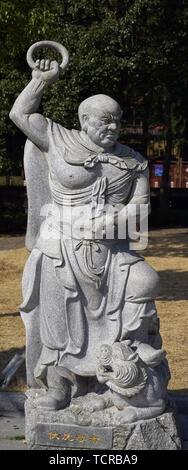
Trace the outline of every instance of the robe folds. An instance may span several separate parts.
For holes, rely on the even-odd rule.
[[[130,248],[127,240],[101,237],[102,218],[105,210],[108,216],[106,229],[111,226],[110,207],[118,207],[119,213],[128,204],[135,179],[142,173],[147,172],[147,162],[138,153],[123,145],[117,144],[114,154],[98,154],[91,148],[86,147],[78,131],[69,131],[48,119],[50,149],[45,155],[28,139],[25,149],[25,169],[28,198],[28,222],[26,244],[31,253],[26,263],[23,275],[23,300],[20,310],[26,329],[27,362],[28,385],[34,385],[33,369],[36,364],[44,365],[53,364],[61,366],[77,375],[88,376],[95,376],[97,358],[101,345],[106,343],[111,344],[136,334],[145,322],[156,316],[154,300],[158,289],[158,277],[154,270],[145,263],[143,258]],[[55,176],[52,162],[55,157],[59,163],[63,161],[72,168],[84,167],[86,169],[98,167],[102,164],[115,166],[121,170],[117,175],[110,178],[100,174],[93,183],[79,188],[68,187],[58,177],[58,168]],[[73,223],[69,213],[78,209],[82,211],[82,222],[85,227],[82,235],[80,223],[72,228]],[[149,183],[148,191],[133,195],[132,204],[149,204]],[[91,219],[98,231],[93,235]]]

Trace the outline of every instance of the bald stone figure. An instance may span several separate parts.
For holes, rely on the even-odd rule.
[[[154,301],[158,289],[159,281],[158,276],[152,268],[146,264],[141,256],[129,248],[129,239],[105,236],[102,218],[105,207],[122,207],[149,203],[149,184],[147,162],[141,155],[130,148],[117,142],[122,111],[118,103],[110,97],[101,94],[90,97],[81,103],[78,110],[81,130],[69,130],[37,113],[44,88],[59,78],[58,62],[38,61],[30,82],[17,99],[9,116],[27,137],[25,149],[25,168],[28,198],[28,210],[27,247],[31,252],[25,267],[23,277],[23,302],[21,306],[21,314],[26,327],[27,369],[28,384],[33,387],[39,384],[46,387],[46,393],[38,399],[38,406],[49,409],[64,409],[70,402],[73,393],[86,393],[92,380],[97,383],[96,374],[97,358],[102,345],[128,340],[146,343],[157,349],[161,347],[160,337],[157,326],[157,315]],[[83,231],[70,220],[70,213],[76,214],[75,221],[82,213]],[[107,219],[106,230],[111,229],[111,218]]]

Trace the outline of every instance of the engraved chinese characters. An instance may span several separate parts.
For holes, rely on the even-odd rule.
[[[94,449],[99,448],[99,449],[112,447],[112,428],[108,427],[103,428],[99,427],[85,426],[65,425],[61,424],[51,425],[51,429],[49,432],[49,425],[47,424],[38,423],[36,431],[36,442],[41,445],[45,444],[57,447],[68,448],[81,448]]]
[[[57,432],[49,432],[49,439],[51,440],[55,439],[60,440],[72,442],[77,441],[81,443],[85,442],[87,439],[85,434],[77,434],[74,436],[70,433],[65,433],[61,435],[56,433]],[[91,443],[97,443],[100,439],[101,438],[94,435],[90,435],[88,439]]]

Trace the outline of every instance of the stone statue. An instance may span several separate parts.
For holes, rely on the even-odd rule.
[[[105,229],[102,219],[106,206],[116,208],[129,207],[129,216],[135,205],[149,205],[149,177],[147,161],[139,153],[117,141],[119,133],[122,111],[118,103],[110,97],[102,94],[89,97],[80,104],[78,111],[81,130],[69,130],[41,115],[38,110],[45,87],[58,80],[61,71],[57,61],[38,60],[33,64],[32,55],[35,49],[41,46],[56,47],[56,43],[42,42],[34,45],[26,58],[33,69],[32,79],[17,99],[10,113],[10,118],[27,137],[24,159],[28,199],[28,221],[26,245],[31,252],[25,267],[23,277],[23,302],[21,306],[21,314],[26,327],[27,370],[28,384],[32,387],[42,386],[47,391],[36,399],[37,407],[50,410],[58,410],[69,406],[72,398],[95,390],[99,394],[110,387],[113,403],[123,411],[117,413],[119,422],[155,416],[163,412],[165,405],[165,393],[169,377],[168,367],[161,344],[157,314],[154,301],[159,288],[159,277],[137,252],[129,248],[129,238],[118,238],[116,231],[113,237],[106,236],[113,220],[107,213]],[[72,209],[76,215],[83,213],[84,231],[77,227],[71,232],[71,223],[68,216]],[[66,56],[61,68],[68,64],[68,56],[65,49],[59,46],[60,52]],[[126,382],[128,373],[132,377],[133,383]],[[91,229],[91,220],[95,225],[95,230]],[[122,379],[118,382],[119,372]],[[92,217],[88,216],[90,208]]]

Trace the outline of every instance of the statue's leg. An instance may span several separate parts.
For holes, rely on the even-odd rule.
[[[122,312],[122,331],[121,340],[128,338],[135,339],[147,343],[150,341],[151,329],[154,330],[152,325],[157,316],[157,313],[154,301],[157,295],[159,288],[159,277],[153,268],[143,261],[139,261],[138,263],[131,265],[127,282],[126,287],[125,303]]]
[[[71,398],[71,385],[70,381],[60,375],[57,371],[56,367],[50,364],[47,369],[47,380],[48,390],[46,394],[36,400],[38,406],[46,409],[53,410],[62,409],[69,405]]]

